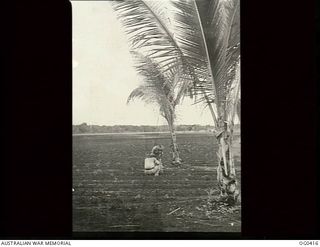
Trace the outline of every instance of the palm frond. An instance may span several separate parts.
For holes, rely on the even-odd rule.
[[[209,80],[205,82],[205,89],[215,88],[216,92],[215,94],[211,94],[209,98],[215,97],[215,102],[220,110],[221,109],[226,110],[226,104],[225,104],[229,89],[228,84],[230,81],[228,77],[228,71],[232,68],[234,61],[239,55],[240,48],[239,21],[239,0],[211,0],[207,1],[201,0],[196,1],[199,10],[201,22],[205,31],[205,38],[208,49],[211,69],[213,76],[213,81]],[[212,86],[213,85],[208,86],[212,82],[216,85]]]
[[[206,49],[203,34],[201,29],[201,25],[195,5],[193,0],[177,0],[171,2],[175,8],[174,21],[174,33],[175,37],[183,55],[184,59],[187,59],[188,64],[194,68],[207,68],[208,61],[206,55]]]
[[[174,100],[173,105],[179,104],[187,92],[197,97],[201,96],[198,101],[202,100],[208,104],[216,104],[218,113],[222,107],[226,110],[226,102],[231,83],[230,76],[235,61],[239,56],[240,47],[239,22],[239,0],[185,0],[163,1],[141,0],[131,0],[129,1],[114,1],[114,8],[123,24],[130,41],[132,50],[139,51],[145,58],[144,64],[149,63],[149,66],[136,66],[139,73],[144,77],[145,83],[149,86],[156,82],[155,87],[160,85],[162,80],[162,90],[167,90],[164,95],[169,96],[169,91]],[[167,14],[167,8],[170,4],[174,7],[172,11],[173,15]]]
[[[156,104],[159,108],[161,114],[167,118],[169,113],[170,117],[174,111],[175,105],[174,86],[174,82],[167,79],[163,74],[159,68],[158,64],[150,58],[143,55],[137,52],[131,52],[135,60],[135,67],[138,73],[142,77],[143,83],[139,87],[132,91],[128,98],[127,103],[131,101],[136,98],[140,99],[149,104]]]
[[[169,79],[178,82],[175,88],[177,92],[176,103],[177,105],[183,98],[190,91],[190,87],[201,77],[208,78],[208,60],[205,54],[206,53],[204,38],[201,29],[199,18],[195,9],[194,0],[166,1],[157,1],[133,0],[131,1],[119,1],[115,2],[114,7],[125,28],[127,34],[132,45],[131,48],[137,50],[155,61],[158,65],[164,75]],[[167,10],[166,8],[170,6],[174,8],[172,17],[166,14]],[[176,74],[180,74],[181,78],[178,80]]]
[[[131,1],[112,1],[113,7],[123,25],[131,46],[131,50],[138,51],[149,57],[158,63],[163,68],[174,67],[178,61],[176,59],[179,55],[176,48],[177,48],[173,35],[170,29],[170,20],[166,13],[166,1],[129,0]]]
[[[232,8],[233,14],[233,16],[229,34],[228,44],[228,48],[227,51],[229,59],[238,59],[236,58],[240,56],[240,0],[234,0]]]
[[[184,85],[188,85],[190,88],[182,88],[180,92],[179,96],[185,95],[187,92],[194,95],[197,101],[197,96],[195,88],[202,83],[201,80],[211,81],[210,84],[213,85],[211,93],[215,94],[213,79],[206,43],[204,39],[204,33],[197,8],[194,0],[177,0],[172,2],[173,6],[175,7],[174,22],[175,37],[179,46],[181,52],[182,62],[184,66],[183,74],[188,76]],[[193,90],[190,87],[193,83]],[[205,95],[208,92],[202,91]],[[192,81],[192,83],[187,83],[187,81]]]
[[[133,90],[130,94],[127,100],[127,104],[131,101],[137,98],[137,99],[141,99],[143,101],[147,103],[157,103],[157,93],[154,89],[154,88],[147,85],[140,85],[140,86]],[[151,96],[156,96],[154,97]]]
[[[231,76],[232,76],[230,86],[229,84],[228,94],[226,98],[226,111],[228,116],[228,120],[232,122],[234,121],[234,118],[238,110],[238,104],[240,104],[240,60],[235,63]],[[240,120],[240,116],[238,114],[238,116]]]

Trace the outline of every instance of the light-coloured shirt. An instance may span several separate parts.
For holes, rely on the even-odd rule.
[[[147,169],[151,169],[155,167],[156,165],[160,165],[162,163],[154,157],[148,157],[145,159],[144,168]]]

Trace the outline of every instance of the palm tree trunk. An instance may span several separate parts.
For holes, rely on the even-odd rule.
[[[216,116],[212,106],[207,96],[205,95],[214,123],[216,127],[216,140],[218,144],[218,150],[217,155],[218,159],[217,176],[218,186],[220,193],[220,199],[226,202],[230,205],[236,204],[239,196],[239,191],[237,182],[232,149],[233,131],[233,125],[229,125],[229,131],[227,126],[224,122],[220,116],[219,121]]]
[[[167,118],[169,128],[171,136],[171,140],[172,158],[172,164],[176,165],[180,165],[182,160],[180,159],[179,150],[178,148],[176,136],[174,122],[172,115],[171,117]]]
[[[232,126],[229,126],[229,130],[227,125],[221,126],[221,122],[219,127],[218,125],[216,137],[218,142],[219,147],[217,152],[218,160],[217,175],[218,185],[220,193],[220,199],[226,202],[230,205],[234,205],[237,201],[239,196],[239,192],[235,169],[234,165],[234,161],[232,149],[232,141],[233,135]]]
[[[175,164],[181,164],[181,161],[180,157],[177,143],[176,139],[176,135],[175,132],[174,127],[171,129],[170,130],[172,142],[172,163]]]

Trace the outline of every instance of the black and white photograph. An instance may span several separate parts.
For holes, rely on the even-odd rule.
[[[241,232],[241,108],[240,55],[240,0],[112,0],[108,1],[72,1],[72,57],[73,61],[72,98],[72,143],[72,223],[75,232]]]

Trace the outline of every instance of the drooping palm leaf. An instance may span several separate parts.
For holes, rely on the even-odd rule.
[[[221,115],[226,109],[226,99],[229,92],[231,82],[229,72],[233,70],[234,62],[239,55],[239,13],[239,0],[228,0],[224,1],[220,0],[197,0],[201,3],[196,3],[195,0],[177,0],[172,2],[176,8],[176,12],[174,20],[175,24],[175,36],[186,61],[191,66],[190,73],[195,80],[193,88],[193,93],[197,95],[202,95],[202,97],[197,99],[198,102],[204,101],[208,105],[215,121],[215,115]],[[216,114],[210,104],[216,103]]]
[[[151,58],[158,63],[163,72],[168,71],[173,67],[177,66],[178,60],[176,59],[179,55],[177,52],[175,41],[172,33],[170,30],[170,20],[166,13],[166,9],[167,5],[166,1],[134,0],[126,1],[121,0],[117,1],[112,1],[113,6],[125,29],[132,50],[137,51]]]
[[[217,111],[226,110],[226,101],[231,82],[228,71],[232,70],[233,62],[239,55],[239,0],[197,0],[196,5],[194,0],[157,1],[145,0],[134,0],[130,1],[115,1],[115,9],[123,23],[132,45],[132,49],[137,50],[154,61],[167,80],[176,82],[175,90],[180,92],[176,95],[176,105],[180,102],[188,89],[190,92],[190,85],[193,84],[192,93],[201,97],[210,107],[211,112],[214,113],[211,104],[215,102]],[[173,15],[167,15],[166,10],[171,3],[173,7]],[[179,71],[179,79],[177,79],[177,71]]]
[[[195,6],[194,1],[161,1],[139,0],[133,0],[131,1],[114,1],[114,7],[125,28],[127,34],[132,45],[131,48],[137,50],[155,61],[164,75],[171,80],[175,80],[178,84],[176,87],[179,92],[177,95],[175,104],[178,104],[190,88],[192,84],[196,85],[199,78],[208,78],[208,60],[205,54],[206,50],[200,23]],[[176,7],[172,16],[166,14],[171,7]],[[178,79],[173,70],[179,70],[180,79]]]
[[[175,109],[177,101],[177,95],[180,94],[181,87],[177,87],[177,82],[179,78],[179,72],[175,71],[176,76],[171,80],[165,77],[161,71],[158,64],[152,59],[141,54],[136,52],[132,52],[132,54],[135,59],[134,65],[138,73],[142,78],[143,83],[139,87],[132,91],[128,98],[127,103],[136,98],[143,100],[144,102],[154,104],[159,107],[161,115],[171,122],[175,116]]]
[[[233,66],[232,71],[229,72],[230,80],[230,84],[228,88],[228,94],[226,98],[226,107],[227,117],[228,121],[233,123],[236,113],[238,113],[238,104],[240,104],[240,60],[239,60],[234,63],[234,68]],[[239,120],[240,120],[240,116],[238,115]]]
[[[208,58],[206,43],[204,39],[204,35],[201,23],[199,18],[199,14],[194,0],[179,0],[175,1],[172,1],[173,6],[175,6],[174,23],[175,37],[179,46],[182,56],[182,62],[186,67],[185,73],[189,75],[191,80],[193,80],[193,90],[204,83],[200,81],[204,81],[213,80],[213,79],[210,67],[210,62]],[[208,94],[207,89],[203,87],[201,93],[204,95]],[[211,93],[215,91],[213,82],[208,84],[213,85],[210,91]],[[198,95],[196,94],[197,90],[194,90],[194,94]]]
[[[205,31],[205,39],[207,44],[211,68],[214,79],[214,81],[216,92],[209,95],[209,97],[212,101],[215,98],[217,106],[224,111],[226,110],[226,99],[229,92],[228,90],[230,87],[228,77],[228,72],[231,68],[234,61],[239,55],[240,32],[239,27],[239,0],[196,0],[201,18],[201,22]]]
[[[203,35],[199,19],[198,14],[194,1],[190,0],[177,0],[171,2],[175,8],[175,12],[173,21],[174,29],[174,36],[180,49],[183,56],[187,61],[190,66],[195,70],[200,69],[206,69],[208,61],[206,55],[206,49]]]
[[[228,49],[227,51],[229,59],[237,59],[240,55],[240,0],[234,0],[232,8],[233,14],[230,32],[228,42]]]

